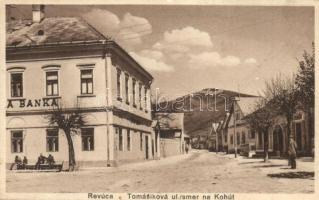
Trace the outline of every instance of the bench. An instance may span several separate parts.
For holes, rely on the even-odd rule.
[[[63,162],[60,164],[50,164],[52,165],[46,164],[40,164],[37,169],[37,166],[34,164],[28,164],[22,165],[24,164],[18,164],[17,166],[17,170],[32,171],[54,171],[58,172],[62,171],[63,166]]]

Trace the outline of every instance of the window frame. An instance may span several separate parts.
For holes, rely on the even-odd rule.
[[[59,71],[57,70],[47,70],[49,71],[45,71],[45,81],[46,89],[45,87],[46,92],[46,96],[52,97],[53,96],[59,96],[60,89],[59,86]],[[53,73],[51,72],[56,72],[57,74],[57,94],[53,94],[54,93],[50,94],[48,94],[48,73]],[[51,91],[53,91],[53,87],[53,84],[51,87]]]
[[[127,135],[126,133],[127,138],[126,136],[127,140],[127,145],[126,145],[127,147],[127,151],[131,151],[131,136],[130,129],[127,129]]]
[[[142,100],[143,85],[142,83],[139,83],[139,106],[140,110],[144,110],[143,109],[142,103],[143,105]]]
[[[94,75],[93,71],[94,72],[93,68],[81,68],[80,71],[80,87],[81,95],[90,95],[94,94]],[[91,76],[93,77],[90,78],[82,78],[82,72],[84,71],[89,71],[91,72]],[[86,92],[83,92],[83,86],[82,88],[83,80],[83,79],[87,81],[85,81],[86,87]],[[92,86],[91,91],[90,93],[88,88],[89,84],[88,80],[91,80]]]
[[[11,130],[11,153],[23,153],[24,149],[24,134],[23,130]],[[14,151],[14,148],[13,141],[18,141],[21,140],[21,142],[20,151]],[[14,137],[14,133],[21,133],[21,137]]]
[[[129,97],[129,81],[130,77],[129,79],[129,74],[125,73],[124,85],[125,87],[125,100],[126,104],[130,105],[128,104],[130,104]]]
[[[136,85],[137,81],[134,77],[132,80],[132,94],[133,98],[132,96],[133,100],[133,107],[137,108],[136,107]]]
[[[86,128],[81,128],[81,141],[82,151],[87,151],[89,152],[94,151],[95,147],[95,139],[94,128],[92,127],[88,127]],[[92,132],[92,138],[93,144],[89,143],[93,146],[91,147],[90,145],[90,147],[86,149],[85,146],[85,144],[83,139],[84,137],[86,138],[91,136],[87,135],[83,135],[83,132],[84,134],[87,130],[88,131],[89,130],[91,134]]]
[[[140,132],[140,151],[143,151],[143,132]]]
[[[121,70],[117,68],[117,81],[116,79],[117,83],[117,100],[122,101],[122,72]]]
[[[119,151],[123,151],[124,147],[123,149],[123,143],[124,145],[123,140],[123,132],[121,127],[118,127],[119,141],[118,140],[119,144],[118,142],[119,146]]]
[[[10,72],[10,94],[11,98],[23,98],[24,96],[24,72],[20,71],[12,71],[14,72]],[[13,94],[13,89],[12,85],[13,87],[12,81],[13,83],[13,77],[11,76],[16,75],[19,74],[21,75],[21,95],[15,96]]]
[[[57,129],[47,129],[46,132],[46,151],[49,152],[59,152],[59,130]],[[56,144],[54,148],[54,150],[50,150],[50,147],[48,143],[48,139],[52,139],[50,138],[55,138],[57,139],[55,144]],[[55,136],[48,136],[49,131],[54,131],[58,134]]]

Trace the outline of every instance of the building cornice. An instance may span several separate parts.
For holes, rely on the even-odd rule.
[[[120,46],[114,41],[97,40],[95,41],[86,41],[68,42],[52,43],[48,43],[41,45],[32,45],[19,47],[17,46],[6,46],[6,62],[9,63],[21,62],[35,60],[43,60],[62,59],[66,59],[82,57],[105,57],[106,54],[113,53],[123,59],[127,62],[133,67],[145,76],[151,83],[154,77],[148,72],[134,59]]]

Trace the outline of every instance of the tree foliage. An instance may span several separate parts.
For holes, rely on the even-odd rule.
[[[262,133],[264,140],[264,161],[266,162],[268,159],[268,148],[269,144],[268,139],[268,133],[274,122],[273,120],[276,114],[272,108],[271,107],[267,99],[261,97],[255,104],[253,110],[253,112],[245,117],[245,119],[248,123],[252,131],[256,131],[258,133]]]
[[[293,117],[296,112],[298,103],[297,92],[294,82],[294,77],[290,78],[286,77],[282,77],[281,75],[278,75],[269,82],[266,82],[266,88],[264,92],[265,96],[265,97],[269,103],[269,106],[275,111],[277,115],[281,115],[286,117],[287,125],[288,135],[292,134],[291,133],[291,125],[293,118]]]
[[[47,114],[47,119],[49,123],[50,126],[59,128],[59,129],[63,130],[64,133],[66,137],[68,143],[69,165],[69,171],[74,171],[76,165],[74,148],[73,143],[72,136],[78,134],[81,127],[83,127],[86,123],[85,119],[85,115],[81,110],[81,109],[77,107],[73,109],[69,109],[63,108],[60,103],[59,105],[50,110],[48,116]]]
[[[298,73],[296,77],[295,83],[297,91],[297,96],[299,101],[303,103],[306,106],[314,108],[314,98],[315,90],[314,86],[315,82],[315,65],[314,67],[315,61],[315,54],[314,43],[313,45],[312,54],[307,53],[309,52],[304,51],[303,58],[304,59],[299,61],[299,68]]]

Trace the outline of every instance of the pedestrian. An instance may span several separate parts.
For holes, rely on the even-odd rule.
[[[297,145],[295,141],[294,140],[292,135],[289,136],[288,152],[289,162],[290,164],[292,169],[296,169],[296,162],[297,152],[296,154]]]
[[[19,164],[20,166],[22,162],[20,157],[16,155],[15,158],[14,163],[11,165],[10,170],[13,170],[14,166],[16,166],[18,170],[19,166]]]
[[[26,156],[24,156],[22,163],[23,168],[25,169],[27,164],[28,164],[28,160]]]
[[[48,163],[51,169],[52,165],[53,167],[53,163],[54,165],[55,163],[54,157],[50,154],[49,153],[47,160]]]
[[[40,157],[39,155],[38,160],[36,164],[36,169],[40,169],[40,165],[45,163],[45,160],[48,159],[41,154],[43,153],[40,153]]]
[[[186,154],[188,154],[189,146],[189,144],[186,144],[185,150],[186,152]]]

